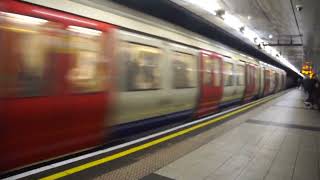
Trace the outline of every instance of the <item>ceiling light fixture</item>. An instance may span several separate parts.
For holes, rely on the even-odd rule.
[[[239,19],[232,15],[227,12],[226,11],[224,15],[222,15],[222,17],[225,23],[226,24],[232,28],[238,31],[240,31],[240,28],[244,27],[244,25]]]
[[[215,0],[183,0],[185,1],[195,5],[205,10],[214,15],[216,15],[216,11],[220,9],[221,9],[221,7],[217,1]]]
[[[283,64],[298,74],[302,77],[304,77],[295,66],[292,65],[288,60],[281,56],[277,50],[275,48],[265,45],[266,41],[265,43],[255,32],[251,30],[247,27],[235,16],[230,14],[221,8],[221,7],[217,1],[218,0],[183,0],[185,1],[192,4],[197,6],[206,11],[214,15],[218,15],[221,19],[222,18],[225,24],[234,29],[243,33],[243,36],[250,40],[250,41],[256,45],[259,45],[261,49],[262,49],[273,56],[281,63]],[[273,34],[269,34],[268,36],[270,40],[271,39],[273,38]],[[249,20],[253,19],[252,18],[251,16],[247,16],[248,21]]]

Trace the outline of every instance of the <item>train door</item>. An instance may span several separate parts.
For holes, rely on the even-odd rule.
[[[270,70],[266,68],[264,71],[264,80],[265,78],[264,83],[265,81],[264,86],[264,96],[266,96],[270,94],[271,82],[270,83],[271,79],[271,74]]]
[[[259,93],[260,83],[260,67],[255,65],[254,68],[254,85],[255,87],[253,95],[255,97],[257,97]]]
[[[208,52],[206,52],[202,51],[200,57],[201,55],[200,66],[200,95],[199,104],[197,110],[196,116],[199,117],[214,113],[217,109],[220,101],[222,97],[223,88],[222,79],[223,81],[222,72],[222,58],[219,56],[215,54]]]
[[[251,99],[255,89],[254,80],[255,82],[254,75],[254,69],[253,65],[249,64],[246,64],[246,87],[244,99],[246,101]]]
[[[241,100],[243,98],[245,89],[245,63],[243,62],[238,62],[236,65],[235,71],[236,75],[236,80],[235,85],[236,83],[236,88],[235,99],[237,99]]]
[[[194,111],[199,92],[198,81],[198,51],[188,47],[172,43],[165,42],[159,39],[127,31],[119,31],[119,36],[120,40],[118,57],[117,58],[118,76],[117,80],[119,92],[117,99],[115,118],[113,125],[113,134],[115,138],[122,138],[127,137],[135,133],[140,133],[153,128],[157,128],[162,125],[176,122],[189,120]]]
[[[185,121],[189,120],[194,112],[198,97],[199,93],[199,75],[198,71],[199,63],[199,51],[188,47],[172,43],[168,43],[166,47],[167,47],[167,55],[168,62],[167,71],[168,77],[165,82],[166,88],[168,89],[167,93],[167,97],[171,102],[167,108],[171,109],[172,113],[175,113],[174,117],[177,117],[171,119],[172,121],[176,120],[181,119]]]
[[[261,65],[259,69],[259,75],[260,73],[259,78],[259,97],[262,97],[263,95],[264,88],[265,82],[264,84],[265,79],[264,75],[265,67],[264,67]]]
[[[272,68],[272,70],[270,70],[270,93],[274,93],[276,89],[276,77],[275,72]]]
[[[280,75],[278,71],[275,71],[275,93],[278,92],[281,84],[280,79]]]
[[[1,84],[0,89],[4,89],[2,101],[2,107],[5,112],[0,120],[2,130],[0,132],[1,143],[0,148],[0,171],[25,165],[97,145],[102,143],[104,132],[104,123],[108,98],[106,86],[106,62],[104,41],[107,31],[107,26],[101,25],[102,29],[93,30],[81,27],[81,22],[100,23],[82,18],[14,1],[3,1],[12,4],[5,11],[11,11],[10,7],[16,7],[12,10],[22,9],[27,15],[11,13],[1,13],[0,22],[1,49],[0,58],[2,63],[0,67],[5,67],[1,73],[1,77],[8,77]],[[47,17],[36,12],[45,12],[54,16]],[[72,41],[74,37],[82,39],[77,42]],[[60,17],[68,17],[61,20]],[[72,22],[76,26],[71,26]]]
[[[234,61],[231,59],[227,58],[223,58],[223,83],[224,86],[223,91],[223,97],[220,106],[223,107],[227,106],[233,103],[237,100],[236,83],[237,74],[236,70],[235,61]]]

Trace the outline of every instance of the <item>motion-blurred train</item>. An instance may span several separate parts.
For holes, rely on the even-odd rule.
[[[111,131],[119,137],[137,133],[171,123],[199,118],[210,115],[225,107],[250,101],[285,89],[286,79],[286,72],[213,41],[155,18],[112,10],[96,2],[87,2],[87,4],[64,0],[55,1],[49,0],[35,0],[31,2],[9,0],[0,0],[0,151],[0,172],[11,170],[101,145],[106,143]]]

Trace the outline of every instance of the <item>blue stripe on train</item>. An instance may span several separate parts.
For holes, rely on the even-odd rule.
[[[125,137],[153,129],[155,129],[165,125],[171,124],[179,122],[185,122],[190,120],[193,114],[194,110],[192,108],[191,110],[187,110],[170,114],[165,115],[146,119],[128,123],[118,125],[111,127],[111,134],[112,138],[121,138]]]

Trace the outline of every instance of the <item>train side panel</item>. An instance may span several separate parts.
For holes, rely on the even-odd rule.
[[[167,124],[179,120],[186,120],[190,118],[193,112],[198,94],[198,62],[197,51],[187,47],[170,44],[161,40],[125,31],[121,31],[119,34],[120,41],[117,61],[118,73],[117,82],[119,94],[118,94],[115,120],[113,124],[113,130],[116,136],[127,136],[133,133],[149,129],[152,127],[156,127],[162,124]]]

